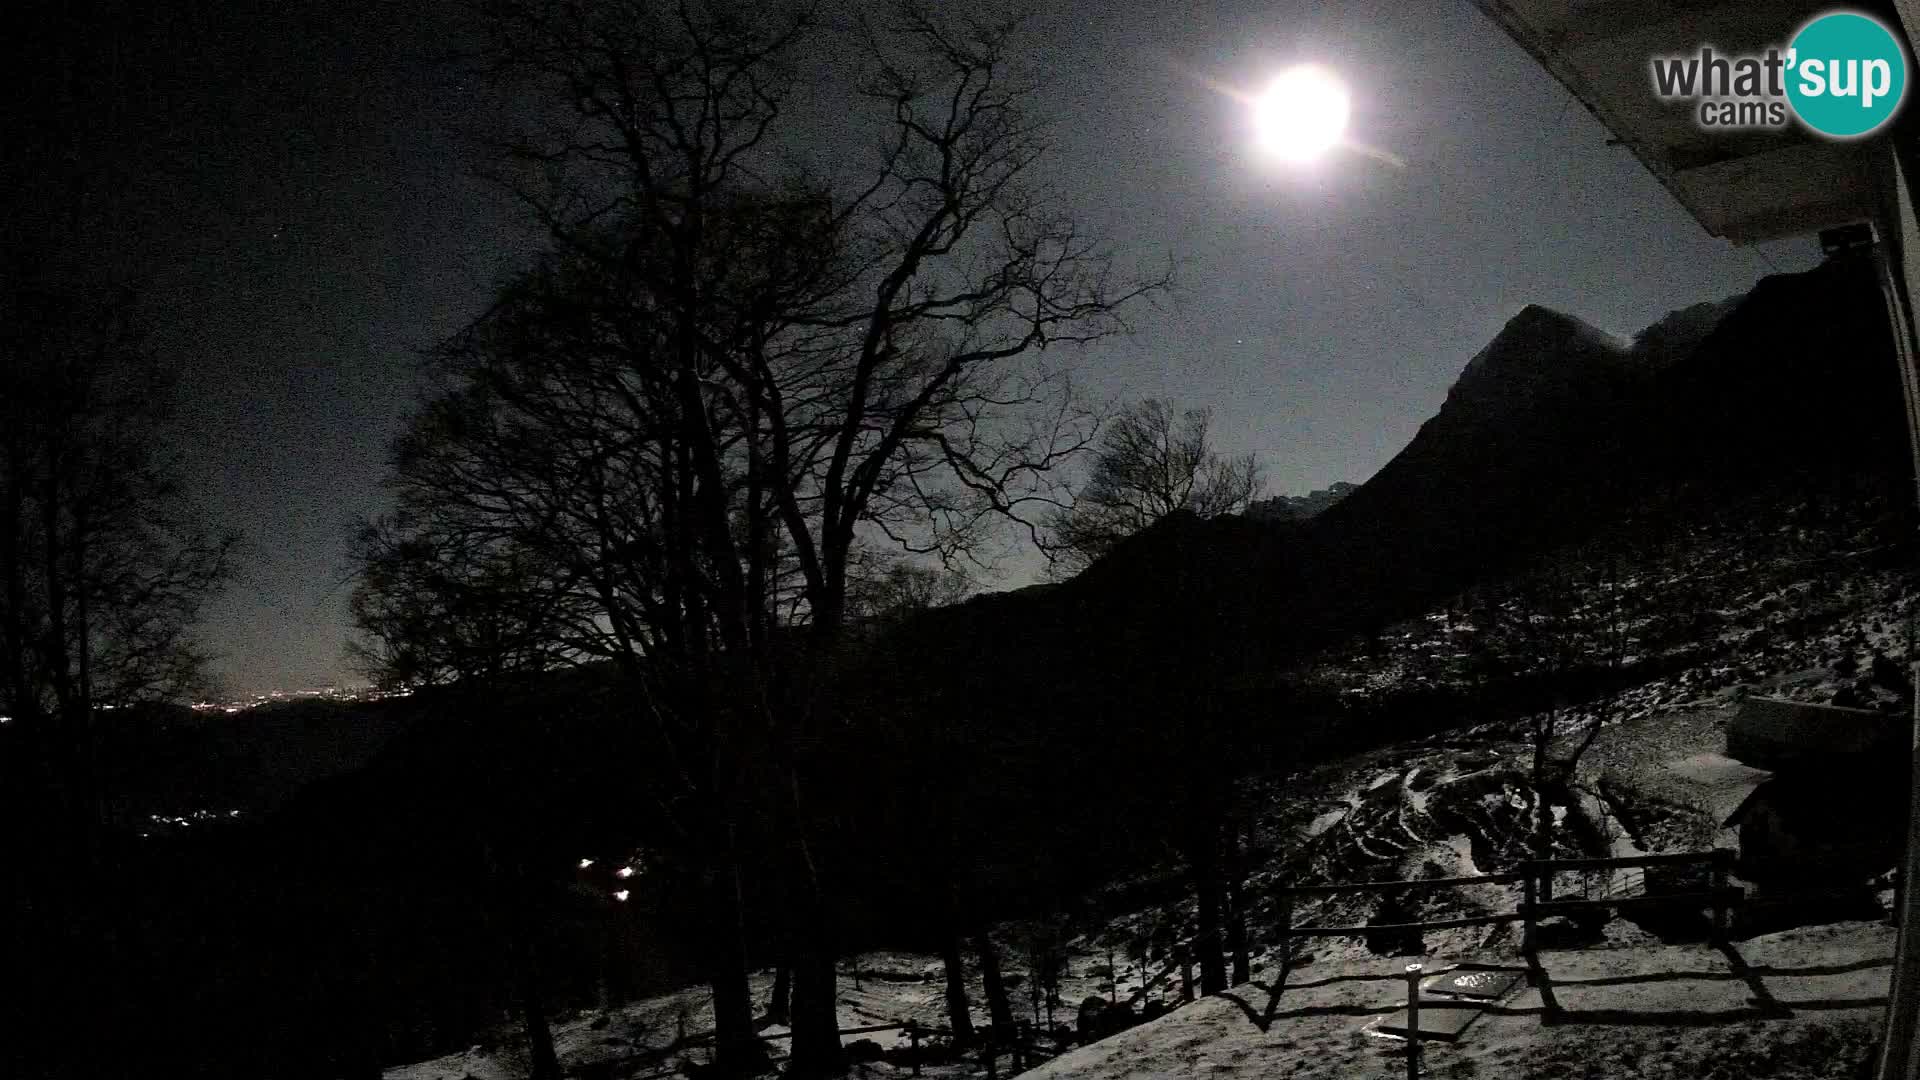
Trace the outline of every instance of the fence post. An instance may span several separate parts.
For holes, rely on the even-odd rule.
[[[985,1041],[982,1052],[985,1057],[988,1080],[998,1080],[995,1040],[990,1039]]]
[[[916,1077],[920,1076],[921,1070],[920,1037],[919,1025],[916,1020],[910,1020],[907,1025],[908,1034],[910,1039],[911,1071],[912,1075]]]
[[[1419,1017],[1421,991],[1420,983],[1423,966],[1420,962],[1406,965],[1406,976],[1408,983],[1407,1011],[1408,1019],[1408,1080],[1418,1080],[1420,1069],[1421,1042],[1420,1038]]]
[[[1181,968],[1182,988],[1182,998],[1184,1002],[1191,1002],[1195,1000],[1194,987],[1191,960],[1191,950],[1185,942],[1177,946]]]
[[[1279,899],[1279,936],[1280,964],[1282,975],[1289,971],[1291,966],[1291,931],[1293,919],[1293,893],[1283,890]]]
[[[1531,957],[1537,950],[1536,928],[1536,905],[1537,891],[1536,882],[1537,866],[1534,862],[1528,861],[1521,864],[1521,871],[1523,875],[1523,894],[1522,907],[1523,927],[1522,952]]]

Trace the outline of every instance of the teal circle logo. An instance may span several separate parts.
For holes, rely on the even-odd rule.
[[[1907,71],[1906,54],[1897,36],[1885,24],[1870,16],[1853,12],[1835,12],[1815,18],[1804,26],[1789,45],[1787,92],[1789,103],[1802,122],[1815,131],[1834,138],[1853,138],[1875,131],[1891,119],[1903,101]]]

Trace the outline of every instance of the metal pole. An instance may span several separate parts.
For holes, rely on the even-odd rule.
[[[1407,1011],[1408,1019],[1408,1080],[1418,1080],[1420,1069],[1419,1061],[1421,1052],[1419,1020],[1420,996],[1420,983],[1423,965],[1419,963],[1406,965],[1406,976],[1408,983]]]
[[[1920,695],[1916,695],[1911,738],[1911,754],[1914,772],[1911,780],[1907,847],[1901,871],[1903,885],[1900,905],[1894,914],[1898,922],[1895,957],[1884,1038],[1875,1080],[1909,1080],[1913,1075],[1912,1047],[1920,1001],[1916,999],[1916,984],[1920,984],[1920,947],[1913,935],[1920,922],[1920,891],[1907,886],[1907,880],[1920,873],[1920,844],[1915,833],[1920,832]],[[1913,665],[1913,677],[1920,681],[1920,662]]]
[[[1902,379],[1916,483],[1920,486],[1920,354],[1920,327],[1916,327],[1911,286],[1920,267],[1920,250],[1915,249],[1916,233],[1920,233],[1920,211],[1916,211],[1912,178],[1909,174],[1911,137],[1899,136],[1885,140],[1879,173],[1883,194],[1875,223],[1875,255]],[[1906,850],[1901,864],[1895,920],[1897,926],[1895,954],[1883,1040],[1874,1075],[1877,1080],[1911,1080],[1919,1063],[1912,1058],[1920,1000],[1920,945],[1914,935],[1920,917],[1920,889],[1911,888],[1920,869],[1920,697],[1916,695],[1910,753],[1913,771],[1910,781]],[[1911,37],[1919,14],[1910,0],[1897,3],[1902,21]],[[1920,680],[1920,664],[1913,665],[1913,677]]]
[[[909,1021],[908,1026],[908,1032],[910,1040],[911,1072],[915,1078],[921,1075],[920,1033],[917,1021]]]

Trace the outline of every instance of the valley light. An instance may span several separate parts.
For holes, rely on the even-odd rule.
[[[1307,163],[1318,159],[1342,142],[1352,108],[1346,85],[1329,70],[1315,65],[1298,65],[1281,74],[1252,104],[1255,133],[1262,149],[1290,162]]]
[[[594,864],[594,860],[590,858],[582,858],[578,864],[578,869],[585,870],[591,868]]]
[[[631,878],[634,874],[633,868],[629,866],[624,866],[616,871],[615,876],[622,879]]]
[[[629,890],[622,889],[612,893],[615,899],[620,902],[624,902],[628,899],[630,894]]]

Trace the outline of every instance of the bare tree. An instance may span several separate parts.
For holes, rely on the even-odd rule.
[[[94,720],[101,707],[178,698],[197,688],[206,659],[190,633],[206,602],[226,582],[236,539],[202,527],[181,483],[179,464],[159,451],[172,375],[147,350],[130,294],[87,295],[8,282],[0,343],[0,656],[0,712],[22,726],[77,801],[69,809],[86,818],[101,815],[86,769],[96,737]]]
[[[1125,409],[1105,427],[1096,450],[1091,474],[1069,507],[1048,513],[1044,544],[1056,573],[1076,573],[1109,551],[1115,544],[1177,511],[1187,510],[1203,518],[1244,511],[1260,494],[1263,487],[1258,460],[1252,454],[1232,459],[1221,457],[1210,445],[1211,409],[1190,409],[1177,414],[1172,403],[1148,398]]]
[[[361,530],[362,587],[355,604],[374,653],[416,677],[470,677],[501,665],[610,660],[657,734],[676,789],[652,792],[706,898],[720,1056],[730,1071],[749,1072],[764,1056],[752,1026],[735,799],[738,753],[713,695],[719,638],[692,514],[696,482],[673,398],[659,378],[663,332],[654,313],[592,259],[562,248],[510,284],[487,315],[436,352],[433,368],[445,383],[421,408],[395,447],[390,483],[399,506],[394,514]],[[721,478],[725,528],[734,528],[745,489],[733,472]],[[759,640],[773,615],[771,590],[750,634]]]
[[[494,535],[461,503],[439,488],[403,488],[402,508],[387,518],[362,525],[352,547],[360,574],[349,606],[360,637],[348,647],[365,672],[382,685],[443,685],[462,695],[461,714],[481,718],[493,710],[508,676],[541,671],[577,657],[577,635],[567,632],[592,616],[568,574],[541,559],[538,551]],[[528,1044],[531,1080],[557,1080],[561,1072],[546,1010],[536,927],[540,911],[537,869],[541,840],[528,826],[511,775],[493,774],[503,762],[481,762],[482,789],[492,796],[474,819],[493,898],[505,929],[505,945]]]
[[[917,613],[959,602],[972,590],[973,584],[966,574],[952,568],[907,558],[872,555],[861,557],[857,554],[849,575],[848,615],[852,618],[883,625]]]
[[[361,525],[351,549],[359,577],[349,602],[358,637],[348,644],[349,655],[366,676],[383,686],[435,686],[468,679],[491,684],[510,672],[538,671],[562,665],[577,657],[578,630],[592,615],[573,580],[558,568],[544,564],[535,551],[464,527],[458,507],[416,498],[401,512]]]
[[[1048,143],[1030,102],[1037,86],[1015,63],[1014,27],[903,4],[860,34],[871,75],[861,88],[886,119],[882,150],[866,180],[851,188],[778,167],[765,143],[781,118],[795,46],[818,28],[810,6],[757,9],[615,0],[606,3],[490,4],[488,57],[546,103],[557,124],[517,146],[515,186],[592,290],[556,293],[548,312],[573,329],[572,344],[595,343],[589,391],[560,411],[533,381],[506,397],[534,426],[596,415],[584,460],[629,455],[647,446],[657,529],[612,529],[655,554],[648,581],[611,579],[607,525],[631,507],[574,480],[552,518],[581,529],[582,574],[608,602],[603,616],[629,657],[642,636],[660,642],[647,663],[747,663],[739,698],[783,770],[793,921],[793,1066],[803,1076],[840,1070],[834,1015],[832,879],[816,843],[800,754],[830,709],[823,680],[846,623],[857,548],[868,534],[947,560],[963,556],[996,519],[1018,518],[1054,499],[1054,470],[1086,445],[1088,426],[1061,373],[1038,362],[1044,347],[1096,340],[1124,329],[1120,310],[1163,285],[1163,279],[1128,279],[1032,177]],[[772,554],[790,554],[813,660],[800,666],[798,683],[776,694]],[[750,1007],[716,990],[723,1057],[750,1054]],[[721,712],[650,694],[649,709],[695,727]],[[506,355],[554,351],[532,324]],[[737,739],[704,758],[732,771]],[[723,811],[744,792],[705,783]],[[689,677],[678,684],[693,693],[711,682]]]
[[[102,972],[116,970],[114,914],[102,838],[111,810],[95,769],[96,749],[111,733],[100,725],[108,709],[181,698],[199,687],[205,658],[191,636],[203,607],[229,576],[235,538],[203,528],[182,484],[179,463],[161,452],[170,374],[146,347],[132,295],[0,278],[0,717],[0,786],[8,860],[0,872],[0,896],[10,908],[8,952],[34,999],[18,1030],[35,1037],[100,1001]],[[84,1074],[104,1065],[84,1057],[95,1050],[62,1043],[44,1066]]]

